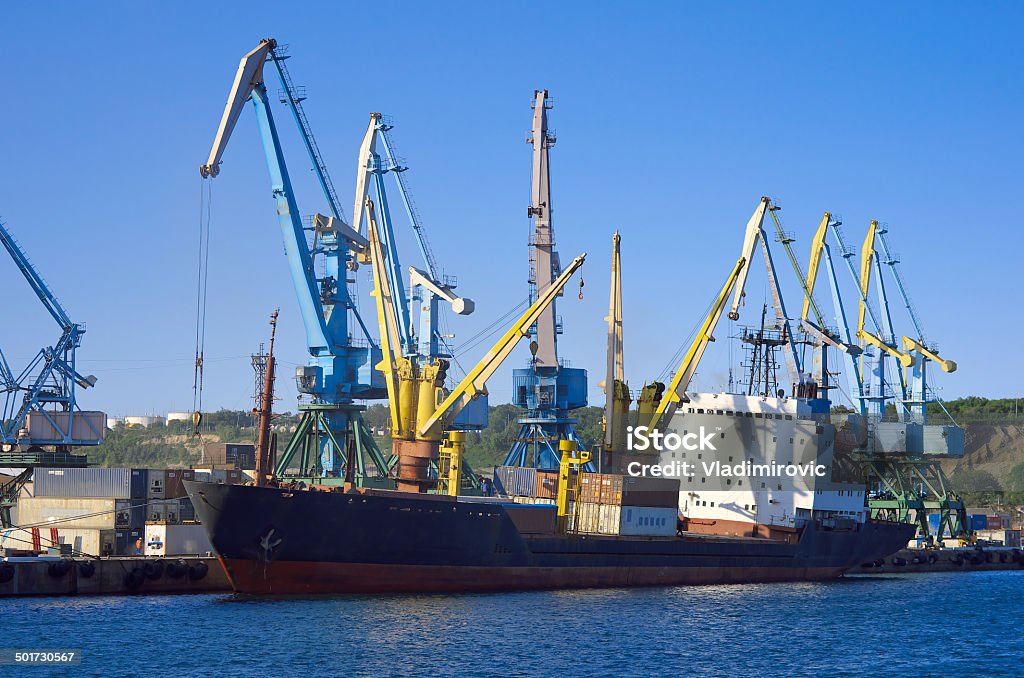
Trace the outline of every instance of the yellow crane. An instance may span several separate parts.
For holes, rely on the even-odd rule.
[[[867,309],[867,297],[870,286],[871,271],[875,254],[875,241],[878,224],[877,220],[872,220],[862,247],[860,276],[859,283],[861,299],[859,304],[858,321],[856,336],[867,344],[874,346],[897,359],[904,368],[908,368],[914,365],[915,359],[912,354],[899,351],[896,347],[891,346],[876,335],[866,330],[864,326],[865,316]]]
[[[549,287],[542,290],[534,302],[449,394],[443,389],[448,363],[440,358],[428,365],[419,365],[401,355],[398,326],[384,264],[384,256],[378,235],[373,203],[367,198],[365,208],[374,286],[372,294],[375,299],[383,360],[376,366],[384,375],[388,394],[393,452],[399,459],[397,484],[399,490],[423,492],[434,482],[427,473],[431,460],[439,460],[440,490],[450,495],[458,495],[458,476],[465,435],[457,431],[446,432],[447,426],[461,410],[475,398],[486,393],[486,382],[509,355],[521,339],[529,335],[529,329],[558,295],[573,275],[584,263],[586,252],[575,258]]]
[[[644,387],[644,391],[641,395],[639,423],[651,429],[658,428],[663,420],[668,421],[681,403],[687,400],[686,391],[709,343],[715,340],[713,333],[747,262],[746,257],[741,257],[734,266],[725,284],[716,298],[710,311],[680,364],[667,388],[657,381]]]

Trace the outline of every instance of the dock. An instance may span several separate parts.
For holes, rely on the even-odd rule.
[[[43,557],[8,558],[0,562],[0,597],[103,595],[187,594],[229,592],[231,588],[223,568],[215,557],[187,556],[163,559],[159,558],[120,556],[93,558]]]

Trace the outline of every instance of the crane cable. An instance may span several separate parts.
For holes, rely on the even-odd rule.
[[[212,185],[205,180],[201,180],[198,240],[198,259],[196,309],[196,332],[193,395],[193,436],[200,436],[200,429],[202,406],[204,352],[209,250],[209,240],[212,198]]]

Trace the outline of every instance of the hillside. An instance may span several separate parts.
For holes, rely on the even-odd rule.
[[[986,423],[966,423],[966,453],[963,459],[943,461],[942,465],[947,474],[954,475],[965,470],[990,472],[997,480],[1006,479],[1014,467],[1024,462],[1024,423]]]

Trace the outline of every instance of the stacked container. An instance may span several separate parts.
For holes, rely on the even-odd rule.
[[[580,479],[580,502],[577,514],[577,532],[631,536],[675,536],[677,527],[679,483],[678,479],[623,476],[615,474],[583,474]]]

